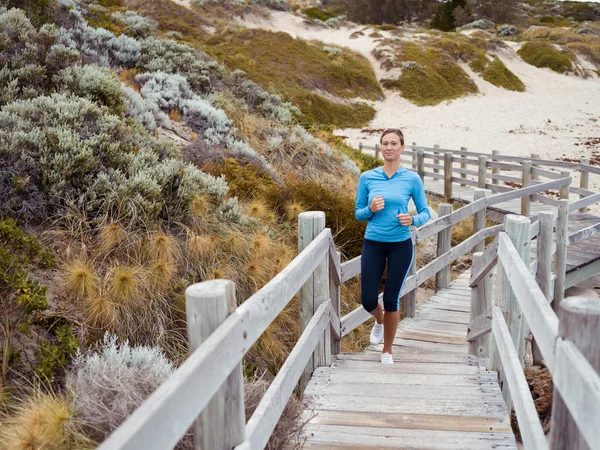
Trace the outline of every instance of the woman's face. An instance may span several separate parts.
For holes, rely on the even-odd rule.
[[[395,162],[400,160],[401,153],[405,146],[401,143],[401,139],[399,135],[395,133],[386,133],[381,139],[381,148],[383,157],[385,161],[390,162]]]

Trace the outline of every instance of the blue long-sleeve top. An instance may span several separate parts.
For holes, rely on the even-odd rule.
[[[419,214],[413,217],[413,226],[420,226],[431,219],[422,181],[418,175],[402,167],[390,177],[386,175],[382,166],[378,168],[364,172],[360,177],[356,195],[355,217],[360,221],[368,221],[365,238],[370,240],[382,242],[399,242],[410,238],[410,228],[400,224],[397,214],[408,214],[408,203],[411,196]],[[384,209],[375,213],[371,212],[370,205],[373,199],[381,195],[384,200]]]

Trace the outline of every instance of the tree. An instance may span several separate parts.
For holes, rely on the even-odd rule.
[[[454,20],[456,27],[460,27],[472,21],[472,17],[468,9],[462,6],[455,7],[453,14]]]

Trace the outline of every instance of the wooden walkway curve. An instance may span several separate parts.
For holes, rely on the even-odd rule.
[[[516,449],[516,444],[496,374],[479,365],[478,357],[468,355],[466,338],[470,312],[471,292],[469,286],[470,270],[466,270],[448,288],[440,290],[418,309],[415,318],[406,318],[400,322],[394,343],[394,366],[385,366],[380,363],[381,346],[372,346],[360,353],[343,353],[338,355],[331,366],[317,368],[305,392],[307,422],[304,448],[339,449],[396,448],[459,449]]]

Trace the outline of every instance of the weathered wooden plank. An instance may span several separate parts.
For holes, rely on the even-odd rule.
[[[396,364],[386,367],[380,369],[388,372],[403,374],[407,373],[452,374],[461,374],[470,375],[480,373],[480,368],[476,366],[465,365],[454,365],[430,363],[413,363],[405,362],[402,364]],[[370,361],[357,361],[348,360],[344,361],[338,361],[331,366],[331,372],[342,370],[347,370],[355,372],[371,372],[379,370],[381,366],[381,364],[375,364]]]
[[[468,328],[467,341],[471,342],[484,335],[490,332],[492,327],[491,323],[492,315],[492,308],[489,308],[483,313],[472,320]]]
[[[396,334],[397,338],[412,340],[431,342],[448,344],[459,345],[467,345],[467,342],[465,338],[458,338],[443,336],[427,333],[423,333],[404,331],[400,331]]]
[[[493,372],[487,372],[481,371],[477,374],[467,375],[425,374],[413,374],[407,373],[400,376],[401,383],[407,385],[425,385],[472,386],[475,384],[481,386],[498,386],[497,381],[497,375]],[[370,372],[361,371],[356,373],[347,371],[333,371],[329,368],[319,368],[315,370],[312,381],[314,380],[329,381],[334,384],[355,383],[376,384],[399,384],[399,375],[378,368]]]
[[[439,399],[460,401],[495,402],[502,399],[499,387],[487,387],[481,388],[477,385],[471,386],[433,386],[413,385],[409,386],[403,385],[399,377],[399,384],[392,389],[382,389],[378,384],[344,383],[343,385],[331,383],[310,383],[305,392],[305,397],[320,397],[332,395],[346,395],[350,392],[355,396],[369,398],[376,402],[383,397],[393,399],[401,403],[404,399],[421,399],[427,401]]]
[[[101,445],[98,449],[109,450],[152,448],[173,448],[234,368],[241,360],[245,354],[288,303],[325,256],[329,248],[330,230],[326,228],[317,238],[285,268],[268,283],[242,304],[223,323],[177,370],[168,380],[164,383],[114,432]],[[164,419],[177,416],[177,422]]]
[[[479,186],[478,182],[476,180],[472,180],[465,178],[456,177],[452,177],[452,182],[454,183],[458,183],[465,184],[470,186],[477,187]]]
[[[328,301],[321,303],[310,322],[303,332],[294,348],[288,357],[246,425],[246,439],[243,444],[237,446],[235,450],[247,450],[259,448],[264,448],[270,437],[304,369],[329,322],[329,315],[332,309],[330,299]]]
[[[588,238],[599,233],[600,233],[600,218],[597,224],[589,226],[569,235],[568,238],[568,244],[571,245],[580,240]]]
[[[496,401],[480,400],[474,400],[467,402],[462,399],[457,400],[435,399],[418,399],[406,398],[399,402],[397,398],[381,397],[374,401],[367,397],[355,396],[351,394],[344,395],[331,395],[306,397],[305,401],[309,407],[317,410],[321,409],[339,411],[357,411],[376,413],[385,413],[391,411],[402,412],[412,414],[472,415],[488,415],[492,417],[502,417],[506,414],[506,410],[503,399],[499,396]],[[403,382],[400,378],[396,378],[397,383]]]
[[[388,429],[383,436],[380,428],[370,429],[366,427],[353,427],[322,425],[308,425],[307,432],[310,436],[303,448],[320,448],[313,445],[325,444],[324,448],[364,449],[369,448],[425,449],[437,450],[441,449],[450,450],[462,450],[467,449],[480,450],[492,448],[503,449],[515,448],[514,437],[506,433],[495,435],[446,431],[432,431],[426,434],[418,430],[394,429]],[[342,448],[331,445],[338,445],[343,444]]]
[[[522,438],[527,449],[534,449],[547,450],[548,447],[531,394],[509,332],[502,311],[499,307],[493,307],[493,332],[506,378],[514,403],[516,413]]]
[[[332,425],[346,425],[350,426],[358,424],[368,427],[404,429],[458,431],[490,433],[512,433],[508,417],[500,418],[481,416],[454,416],[382,413],[377,415],[359,412],[333,411],[320,410],[309,422],[313,424]]]
[[[558,319],[538,285],[528,271],[524,263],[517,252],[507,235],[499,234],[499,257],[504,268],[505,274],[524,314],[527,322],[533,333],[544,357],[548,368],[552,372],[554,356],[553,352],[554,342],[558,334]]]
[[[451,355],[443,353],[434,354],[412,353],[399,353],[394,355],[394,361],[397,363],[427,363],[450,364],[455,364],[478,365],[477,359],[468,355]],[[376,352],[366,352],[351,353],[342,353],[337,356],[336,361],[367,361],[380,362],[380,355]]]
[[[361,268],[361,255],[354,258],[341,264],[341,282],[343,283],[351,279],[360,274]]]
[[[480,264],[480,268],[474,273],[472,270],[471,275],[470,286],[473,287],[480,283],[481,281],[493,268],[496,265],[498,256],[497,254],[498,244],[498,239],[496,235],[495,240],[491,242],[483,253],[482,258]]]
[[[581,208],[600,202],[600,192],[595,194],[591,195],[579,200],[569,203],[569,212],[573,212]]]
[[[567,289],[578,284],[587,279],[600,273],[600,259],[597,260],[578,267],[573,270],[569,271],[566,275],[565,282],[565,289]]]

